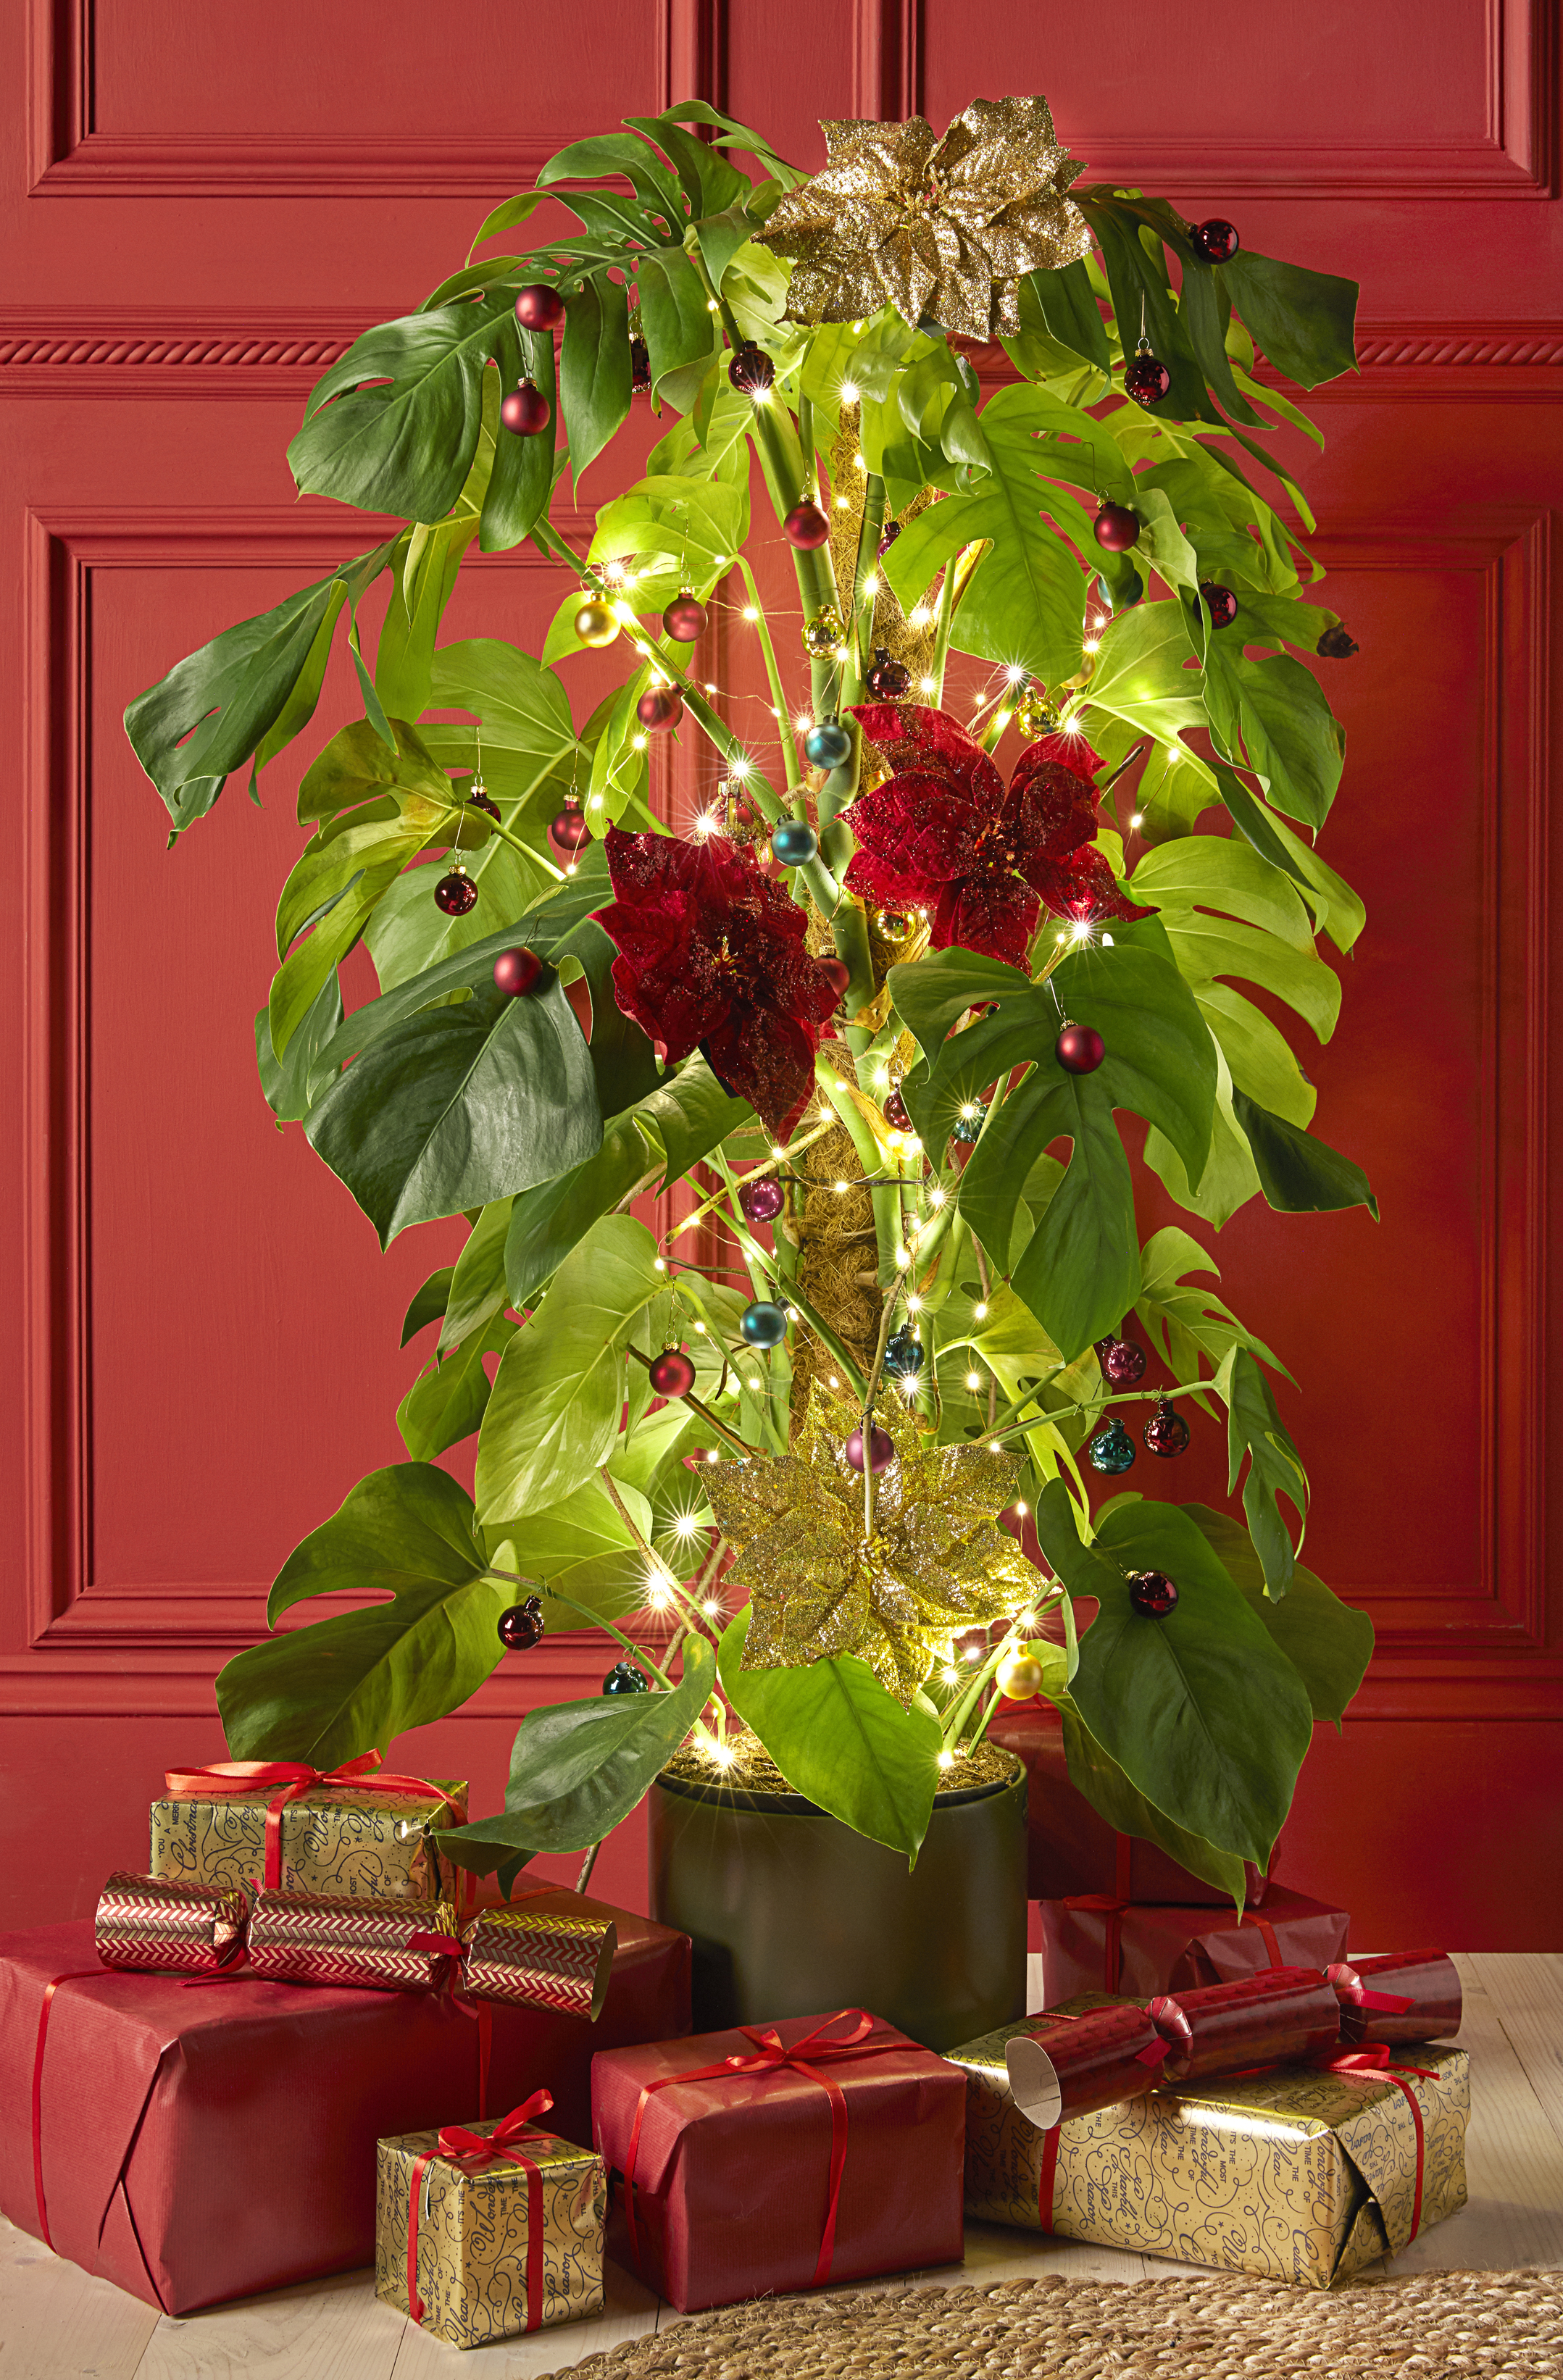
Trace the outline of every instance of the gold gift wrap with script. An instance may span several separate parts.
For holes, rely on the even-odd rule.
[[[434,1841],[438,1830],[462,1820],[445,1800],[389,1791],[322,1783],[287,1803],[281,1814],[281,1889],[339,1898],[433,1901],[442,1898],[441,1861]],[[272,1784],[243,1794],[160,1798],[151,1804],[151,1876],[224,1889],[259,1889],[264,1874],[266,1815],[279,1790]],[[465,1781],[433,1780],[440,1791],[464,1805],[468,1790]]]
[[[1245,2076],[1168,2087],[1059,2125],[1050,2227],[1057,2235],[1321,2289],[1409,2244],[1416,2210],[1416,2123],[1403,2093],[1385,2072],[1327,2073],[1307,2066],[1280,2066]],[[947,2054],[969,2077],[965,2199],[968,2216],[1037,2230],[1046,2137],[1012,2104],[1004,2046],[1020,2033],[1041,2034],[1051,2019],[1040,2016],[1003,2027]],[[1419,2230],[1443,2219],[1466,2203],[1464,2143],[1469,2110],[1469,2058],[1459,2047],[1408,2045],[1394,2061],[1420,2107],[1424,2140]],[[1068,2010],[1115,2004],[1094,1994],[1068,2004]]]
[[[529,2176],[506,2158],[475,2174],[436,2155],[423,2170],[419,2224],[417,2287],[424,2306],[423,2327],[453,2345],[471,2348],[524,2332],[527,2326]],[[549,2135],[527,2133],[517,2143],[540,2170],[543,2236],[541,2328],[596,2314],[603,2307],[603,2247],[607,2196],[605,2166],[594,2153]],[[408,2313],[408,2241],[411,2180],[417,2159],[436,2150],[439,2134],[429,2131],[380,2141],[377,2150],[376,2295],[397,2311]],[[467,2128],[483,2137],[495,2129],[493,2121]]]

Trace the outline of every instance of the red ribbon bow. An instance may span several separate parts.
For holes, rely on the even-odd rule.
[[[193,1769],[165,1771],[165,1791],[176,1798],[222,1798],[251,1793],[275,1784],[285,1789],[269,1803],[266,1815],[263,1885],[267,1890],[281,1889],[281,1820],[285,1807],[315,1786],[353,1786],[363,1790],[409,1793],[440,1801],[459,1813],[462,1805],[430,1781],[383,1770],[383,1754],[374,1749],[324,1773],[306,1763],[262,1762],[223,1762]]]
[[[633,2179],[643,2119],[652,2095],[674,2083],[727,2079],[737,2074],[767,2074],[788,2069],[800,2073],[825,2090],[830,2107],[832,2126],[827,2200],[821,2246],[812,2286],[820,2287],[828,2277],[833,2259],[840,2192],[846,2157],[849,2120],[846,2098],[836,2081],[818,2069],[827,2064],[858,2060],[900,2046],[897,2041],[871,2037],[875,2019],[862,2010],[843,2010],[823,2020],[814,2031],[787,2048],[774,2027],[738,2029],[755,2046],[752,2056],[733,2055],[715,2064],[661,2078],[643,2086],[637,2104],[625,2165],[625,2213],[630,2250],[639,2268],[641,2262],[634,2212]],[[825,2028],[855,2017],[852,2032],[833,2040],[825,2037]]]
[[[413,2319],[421,2325],[426,2309],[416,2286],[420,2202],[426,2168],[440,2156],[468,2174],[475,2174],[502,2159],[519,2166],[527,2175],[527,2332],[539,2328],[543,2314],[543,2233],[541,2168],[515,2144],[523,2134],[548,2139],[531,2131],[531,2118],[551,2111],[555,2101],[547,2089],[539,2089],[498,2122],[491,2135],[478,2135],[459,2126],[445,2127],[439,2133],[435,2149],[418,2155],[410,2175],[407,2279],[409,2306]]]

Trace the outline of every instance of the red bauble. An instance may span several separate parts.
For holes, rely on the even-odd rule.
[[[1103,500],[1093,523],[1093,532],[1096,542],[1106,551],[1117,552],[1127,552],[1134,546],[1140,534],[1141,523],[1138,516],[1130,507]]]
[[[1191,228],[1191,241],[1197,254],[1209,263],[1225,263],[1238,253],[1241,242],[1236,227],[1227,219],[1212,217]]]
[[[876,550],[877,556],[882,559],[902,532],[902,525],[892,519],[885,522]]]
[[[494,979],[498,990],[511,998],[524,997],[533,990],[543,974],[543,963],[530,948],[521,947],[502,953],[495,962]]]
[[[775,376],[775,362],[757,343],[751,341],[742,344],[730,358],[728,370],[729,383],[740,393],[754,395],[763,394],[773,385]]]
[[[530,380],[525,380],[505,396],[500,405],[500,419],[505,429],[518,435],[530,436],[538,434],[547,428],[552,419],[552,409],[547,399]]]
[[[708,609],[687,589],[677,595],[663,613],[663,627],[669,638],[678,642],[692,643],[703,634],[708,625]]]
[[[876,1427],[873,1427],[870,1439],[870,1465],[874,1474],[882,1473],[895,1459],[894,1444],[888,1433]],[[864,1451],[862,1431],[860,1427],[849,1437],[844,1449],[846,1459],[851,1468],[861,1473],[863,1468]]]
[[[838,958],[831,957],[820,961],[821,972],[835,990],[838,999],[845,993],[850,978],[850,971],[847,965]]]
[[[1214,581],[1199,582],[1199,592],[1207,609],[1213,628],[1219,629],[1229,626],[1237,617],[1239,606],[1237,596],[1232,590]]]
[[[1125,394],[1142,407],[1152,407],[1166,397],[1171,388],[1171,374],[1168,369],[1145,347],[1140,350],[1126,366],[1124,379]]]
[[[465,798],[469,805],[479,809],[496,822],[500,820],[501,815],[497,803],[483,791],[479,789],[469,791]]]
[[[1105,1046],[1101,1036],[1094,1028],[1072,1023],[1065,1024],[1056,1041],[1056,1055],[1058,1062],[1071,1074],[1082,1075],[1093,1073],[1102,1063],[1105,1054]]]
[[[873,662],[866,678],[867,690],[877,701],[898,701],[905,697],[910,687],[910,673],[906,665],[892,659],[885,647],[874,648]]]
[[[1154,1413],[1145,1425],[1142,1433],[1143,1442],[1150,1452],[1164,1459],[1172,1459],[1182,1454],[1190,1443],[1189,1425],[1167,1400],[1163,1399],[1158,1403]]]
[[[541,1598],[534,1595],[502,1614],[496,1625],[501,1643],[507,1649],[519,1650],[531,1649],[543,1639],[545,1630]]]
[[[791,508],[783,521],[783,533],[789,543],[797,549],[814,550],[824,546],[828,541],[830,531],[828,517],[821,507],[810,501],[803,501]]]
[[[694,1363],[682,1350],[670,1348],[660,1354],[650,1365],[649,1375],[652,1387],[658,1395],[668,1398],[682,1397],[693,1386],[696,1376]]]
[[[433,889],[433,896],[438,907],[447,916],[459,917],[470,913],[476,904],[479,896],[479,887],[472,878],[460,870],[454,870],[440,880]]]
[[[549,284],[533,284],[524,286],[518,294],[515,304],[516,320],[526,329],[551,333],[565,321],[566,306],[557,290]]]
[[[653,384],[649,348],[644,339],[637,336],[630,340],[631,368],[631,394],[648,394]]]
[[[683,707],[681,695],[673,687],[654,687],[647,690],[637,701],[636,714],[642,725],[652,732],[665,732],[676,727],[682,716]]]
[[[1143,1615],[1162,1619],[1167,1616],[1178,1602],[1178,1591],[1175,1582],[1166,1573],[1156,1570],[1127,1573],[1131,1604],[1136,1611]]]
[[[886,1122],[896,1130],[905,1133],[913,1130],[911,1118],[899,1090],[893,1087],[886,1095],[883,1102],[883,1110]]]
[[[1128,1390],[1137,1386],[1146,1372],[1148,1359],[1146,1350],[1128,1338],[1109,1339],[1097,1342],[1096,1350],[1104,1379],[1114,1389]]]
[[[590,832],[579,803],[568,802],[551,822],[548,831],[549,839],[556,848],[568,855],[575,855],[590,839]]]
[[[741,1184],[739,1194],[739,1208],[748,1221],[761,1224],[772,1221],[780,1214],[785,1204],[785,1194],[781,1184],[773,1176],[765,1176]]]

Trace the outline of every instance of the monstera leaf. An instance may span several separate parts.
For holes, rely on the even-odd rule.
[[[392,1599],[274,1636],[237,1656],[217,1677],[217,1700],[230,1753],[234,1757],[304,1761],[323,1768],[335,1767],[456,1708],[474,1692],[502,1658],[496,1622],[514,1591],[490,1577],[470,1500],[447,1473],[417,1461],[372,1473],[351,1491],[337,1513],[302,1541],[278,1573],[267,1606],[271,1625],[299,1601],[327,1594],[376,1589]]]

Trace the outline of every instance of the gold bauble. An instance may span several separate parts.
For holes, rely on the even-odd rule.
[[[1009,1656],[998,1665],[996,1682],[1000,1694],[1007,1699],[1019,1702],[1032,1699],[1040,1690],[1043,1681],[1043,1666],[1032,1656],[1022,1651]]]
[[[1057,714],[1042,687],[1029,685],[1015,706],[1014,719],[1019,731],[1027,741],[1033,741],[1054,732],[1057,725]]]
[[[619,625],[613,609],[606,601],[597,598],[588,598],[574,615],[574,630],[579,638],[589,647],[601,648],[610,645],[618,636]]]
[[[905,941],[913,931],[913,920],[905,913],[888,909],[879,909],[873,915],[873,928],[883,941],[890,945],[898,945]]]
[[[846,634],[840,613],[833,607],[828,607],[806,620],[801,632],[805,652],[813,660],[830,657],[840,646]]]

